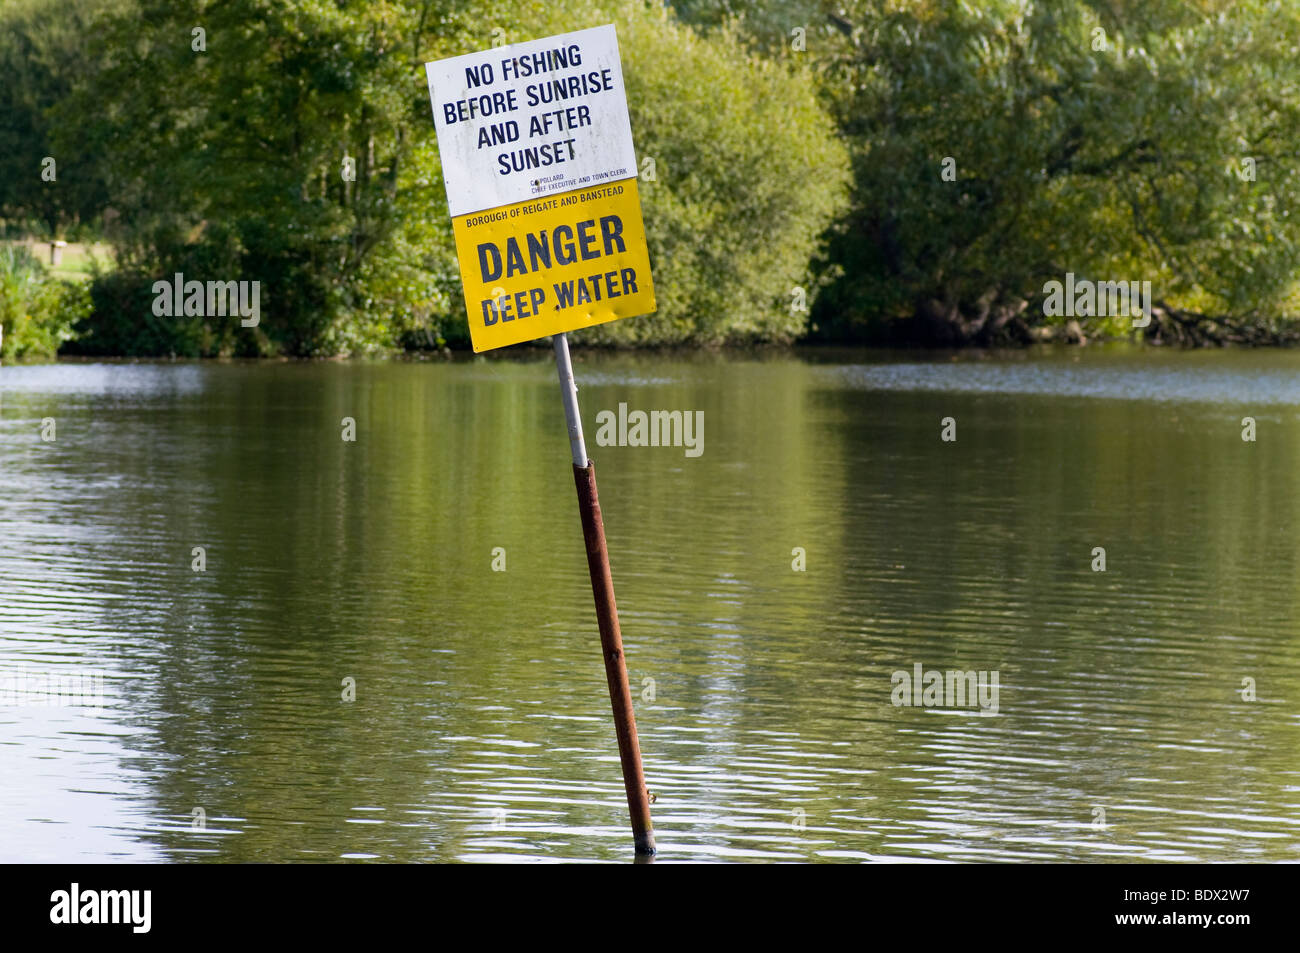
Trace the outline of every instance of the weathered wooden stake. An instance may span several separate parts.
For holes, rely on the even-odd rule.
[[[593,465],[587,456],[578,407],[577,394],[566,335],[558,334],[553,338],[562,395],[572,451],[573,467],[600,636],[633,833],[636,854],[655,854],[654,834],[636,727],[630,688],[623,651],[618,617]]]

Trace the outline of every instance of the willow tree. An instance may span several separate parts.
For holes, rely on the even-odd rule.
[[[853,149],[854,193],[823,264],[834,280],[813,316],[828,335],[955,343],[1027,336],[1028,326],[1042,321],[1043,284],[1070,271],[1095,280],[1148,279],[1165,308],[1149,333],[1198,338],[1270,338],[1295,314],[1297,139],[1300,98],[1300,7],[1266,0],[987,0],[978,4],[947,0],[804,0],[790,5],[759,0],[742,18],[756,45],[772,55],[791,56],[790,28],[806,22],[805,56],[819,69],[840,130]],[[684,10],[704,23],[721,21],[738,6],[723,0],[678,0]],[[1126,330],[1128,322],[1110,320],[1106,330]]]

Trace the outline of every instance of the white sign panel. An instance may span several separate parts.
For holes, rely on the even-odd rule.
[[[597,186],[636,176],[636,164],[614,25],[606,25],[428,63],[426,68],[450,213],[454,217],[566,191]]]

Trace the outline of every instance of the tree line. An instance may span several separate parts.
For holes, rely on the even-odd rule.
[[[1061,335],[1138,334],[1173,342],[1280,342],[1296,335],[1297,129],[1300,9],[1279,0],[914,0],[676,0],[574,0],[558,6],[537,0],[230,0],[181,4],[161,0],[0,0],[0,214],[6,236],[105,240],[114,252],[76,293],[49,290],[55,276],[11,248],[0,259],[4,353],[316,355],[467,347],[468,335],[422,63],[441,57],[609,22],[618,25],[659,312],[583,331],[586,343],[631,346],[810,341],[882,344],[989,345]],[[204,279],[261,281],[262,321],[250,330],[235,316],[154,316],[151,286],[177,272]],[[1104,282],[1151,282],[1155,318],[1139,330],[1127,314],[1046,315],[1044,288],[1069,274]]]

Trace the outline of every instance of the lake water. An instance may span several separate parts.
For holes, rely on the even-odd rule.
[[[1085,350],[951,356],[818,351],[695,356],[576,354],[583,417],[597,474],[662,861],[1066,860],[1113,861],[1300,860],[1300,353]],[[63,364],[0,367],[0,680],[0,860],[387,861],[629,861],[631,845],[553,360],[542,350],[521,359],[414,363]],[[703,411],[703,454],[676,447],[596,446],[596,414],[627,409]],[[997,709],[894,704],[893,673],[997,672]],[[103,699],[62,699],[39,677],[102,673]],[[342,440],[342,417],[355,419],[356,442]]]

